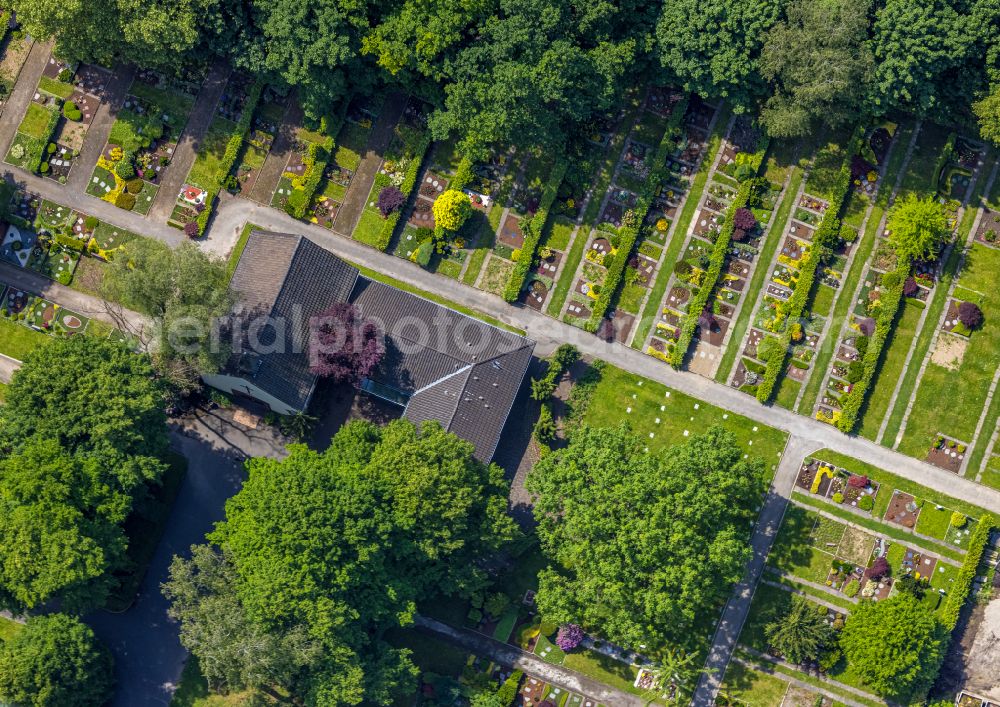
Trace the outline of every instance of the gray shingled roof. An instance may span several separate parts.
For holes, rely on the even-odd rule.
[[[296,408],[306,408],[317,380],[309,370],[307,352],[293,353],[291,336],[307,336],[309,316],[341,301],[352,301],[366,318],[376,321],[385,336],[386,357],[371,379],[378,387],[400,393],[399,399],[408,399],[403,416],[418,424],[425,420],[438,420],[446,429],[474,444],[478,459],[491,459],[531,359],[534,342],[399,289],[360,276],[355,268],[300,235],[252,232],[234,275],[231,286],[241,293],[242,307],[269,311],[273,316],[300,323],[296,330],[287,331],[286,351],[259,356],[252,367],[234,360],[232,373],[252,379],[257,386]]]

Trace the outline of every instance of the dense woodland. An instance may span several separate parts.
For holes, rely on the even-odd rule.
[[[903,110],[948,124],[980,124],[985,138],[1000,139],[1000,5],[996,0],[675,0],[671,2],[546,0],[390,0],[384,3],[361,0],[107,0],[16,0],[13,4],[24,27],[35,37],[57,36],[57,52],[69,59],[108,62],[122,60],[174,72],[221,57],[236,67],[296,90],[309,116],[316,119],[333,110],[347,94],[393,85],[427,99],[435,108],[430,121],[436,139],[457,136],[464,151],[473,155],[493,143],[567,150],[593,119],[616,108],[629,87],[651,83],[679,85],[704,97],[726,99],[737,112],[756,112],[773,136],[801,136],[821,123],[839,125]]]

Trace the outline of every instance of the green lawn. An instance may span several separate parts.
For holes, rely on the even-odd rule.
[[[8,640],[21,630],[21,624],[6,618],[0,617],[0,641],[4,641]]]
[[[373,209],[366,207],[363,211],[352,235],[354,239],[373,247],[380,247],[379,241],[381,237],[382,228],[385,221],[379,212]]]
[[[824,518],[817,514],[796,506],[789,506],[768,558],[768,564],[781,571],[820,584],[826,581],[833,561],[836,548],[846,528],[843,524]]]
[[[950,525],[951,510],[942,506],[940,510],[935,504],[929,503],[925,503],[921,508],[915,528],[916,531],[928,536],[938,538],[944,540]]]
[[[803,171],[793,166],[793,173],[778,208],[771,221],[767,238],[760,253],[756,256],[756,265],[748,287],[742,297],[744,303],[734,324],[730,340],[716,375],[716,380],[723,383],[727,381],[742,346],[743,340],[757,304],[760,290],[770,273],[770,265],[783,238],[789,216],[803,178]],[[781,391],[786,389],[783,384],[777,396],[777,404],[792,409],[788,404],[788,392],[783,399]],[[800,386],[795,385],[796,396]],[[795,400],[793,395],[791,402]]]
[[[748,454],[762,458],[770,475],[782,453],[787,437],[786,433],[760,424],[652,381],[607,364],[593,395],[583,421],[592,426],[613,426],[625,419],[637,434],[647,440],[651,449],[661,449],[670,445],[684,442],[686,437],[704,432],[713,425],[720,424],[735,435],[739,444]]]
[[[50,134],[49,130],[50,122],[53,111],[42,106],[32,101],[29,105],[24,118],[18,128],[18,131],[36,139],[47,140]]]
[[[156,110],[152,112],[167,116],[168,134],[175,139],[183,129],[187,116],[193,108],[196,99],[177,90],[166,90],[157,88],[138,80],[134,81],[128,92],[155,105]]]
[[[963,270],[958,281],[958,286],[978,294],[978,303],[984,312],[985,320],[981,330],[973,332],[960,363],[953,371],[930,361],[917,390],[913,409],[900,445],[900,451],[921,458],[925,456],[934,436],[939,433],[967,442],[971,441],[984,408],[989,386],[1000,362],[1000,290],[995,286],[1000,270],[1000,251],[975,243],[967,254]]]
[[[850,128],[845,128],[828,135],[822,142],[813,161],[806,189],[808,193],[826,200],[830,199],[838,181],[841,167],[849,157],[844,147],[850,140]]]
[[[573,652],[567,654],[562,664],[567,668],[579,672],[607,685],[611,686],[632,694],[643,694],[645,692],[634,687],[634,682],[638,672],[638,668],[626,664],[599,653],[581,649],[577,649]]]
[[[789,687],[789,682],[776,676],[767,674],[750,668],[739,662],[734,660],[729,663],[721,688],[722,692],[746,707],[777,707],[782,704],[783,698]]]
[[[35,348],[46,343],[50,340],[48,336],[5,318],[0,317],[0,353],[21,361]]]
[[[924,310],[913,304],[905,304],[890,335],[891,339],[883,355],[883,361],[873,381],[858,433],[869,439],[876,440],[882,422],[889,410],[889,405],[897,383],[904,374],[904,365],[915,335],[920,318]],[[901,395],[896,404],[900,407],[905,407],[906,399]],[[919,367],[919,359],[914,358],[911,362],[911,367]]]
[[[220,172],[227,145],[232,136],[237,133],[238,127],[236,123],[217,115],[212,121],[204,137],[198,146],[194,163],[187,177],[187,182],[207,190],[216,190],[227,175]]]
[[[39,90],[66,101],[74,94],[74,87],[72,84],[63,82],[46,76],[42,76],[39,81],[38,86]]]
[[[792,379],[786,375],[782,379],[779,385],[778,393],[775,397],[775,404],[788,410],[794,410],[795,404],[801,389],[801,383]]]
[[[575,223],[564,217],[557,217],[551,221],[543,246],[544,245],[557,250],[565,251],[569,244],[570,238],[575,227]]]
[[[901,198],[911,191],[922,197],[929,192],[936,192],[936,185],[932,184],[935,167],[946,143],[949,133],[949,129],[924,120],[909,162],[906,168],[897,198]]]

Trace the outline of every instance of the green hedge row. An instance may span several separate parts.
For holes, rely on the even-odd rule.
[[[670,364],[677,369],[682,366],[694,336],[699,319],[715,289],[717,283],[722,274],[734,229],[734,212],[739,208],[746,207],[749,202],[752,191],[752,180],[747,180],[741,184],[728,210],[721,230],[717,236],[707,269],[698,290],[691,299],[688,309],[680,328],[679,336],[670,357]]]
[[[686,96],[674,108],[654,157],[652,169],[644,184],[635,208],[631,210],[635,224],[619,229],[620,238],[618,248],[619,254],[615,256],[595,304],[590,319],[583,325],[586,331],[593,333],[598,330],[623,281],[626,267],[639,236],[642,225],[653,202],[667,175],[666,161],[671,152],[676,146],[676,140],[680,135],[682,122],[687,109],[690,97]]]
[[[33,173],[40,173],[41,165],[48,157],[47,149],[62,116],[61,109],[63,102],[57,98],[55,109],[48,107],[44,108],[49,114],[49,118],[45,130],[45,137],[37,140],[30,138],[33,142],[39,148],[36,155],[32,155],[32,161],[26,165],[26,169]]]
[[[351,97],[347,96],[342,102],[339,110],[331,124],[325,116],[320,120],[320,132],[326,135],[322,144],[310,143],[306,157],[302,160],[306,166],[301,188],[294,188],[288,198],[286,206],[288,213],[299,220],[305,218],[311,205],[313,197],[321,182],[327,165],[334,152],[335,139],[346,119],[347,108]]]
[[[463,157],[456,169],[456,172],[449,185],[450,189],[462,190],[470,184],[475,176],[473,172],[474,162],[470,157]]]
[[[862,361],[863,376],[844,397],[836,427],[846,433],[851,433],[857,423],[860,412],[880,364],[882,353],[893,327],[896,316],[903,301],[903,285],[910,273],[912,264],[908,259],[900,257],[896,269],[883,276],[882,305],[876,320],[875,330],[870,339]]]
[[[206,229],[217,199],[217,194],[222,187],[222,183],[232,170],[239,155],[251,126],[253,116],[265,85],[260,81],[256,81],[249,90],[242,114],[235,130],[229,139],[217,172],[215,176],[215,183],[208,188],[205,203],[205,208],[198,216],[196,220],[199,236],[203,236]]]
[[[544,186],[538,209],[532,218],[523,225],[524,242],[519,251],[515,266],[501,295],[506,302],[513,302],[518,299],[533,262],[553,204],[568,167],[567,161],[561,158],[554,165]]]
[[[417,148],[420,154],[414,156],[407,167],[403,181],[400,186],[400,190],[408,199],[406,206],[390,214],[383,222],[377,242],[373,246],[382,251],[386,251],[390,245],[397,226],[402,214],[409,209],[411,198],[432,140],[431,132],[427,130]]]
[[[828,207],[812,239],[812,250],[800,269],[799,277],[791,297],[784,303],[779,305],[779,311],[787,321],[786,331],[779,340],[781,345],[774,348],[766,363],[766,369],[756,391],[758,401],[765,404],[770,401],[779,379],[785,368],[785,363],[792,346],[791,331],[793,321],[801,317],[810,299],[816,280],[816,273],[828,249],[837,243],[842,225],[839,217],[849,200],[851,187],[850,156],[856,154],[861,150],[864,132],[860,127],[855,130],[847,150],[848,157],[841,166]]]
[[[967,600],[992,531],[997,526],[996,519],[991,515],[986,515],[980,519],[971,537],[967,553],[946,599],[942,613],[942,620],[950,631],[954,630],[958,623],[961,611]]]
[[[957,137],[956,132],[951,132],[949,135],[936,163],[933,175],[933,185],[935,189],[940,188],[940,179],[943,171],[949,162],[953,154]]]

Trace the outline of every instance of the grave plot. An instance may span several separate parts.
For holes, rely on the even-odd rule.
[[[8,25],[0,35],[0,83],[6,90],[2,91],[3,96],[0,100],[0,109],[2,109],[13,88],[26,61],[32,44],[32,40],[17,23],[16,18],[12,13],[8,13],[7,18]]]
[[[5,291],[0,310],[0,316],[34,330],[56,336],[68,336],[85,333],[89,323],[89,319],[31,293],[9,287],[5,289],[0,285],[0,291]]]
[[[427,125],[428,106],[412,98],[407,104],[400,119],[394,128],[393,138],[383,157],[382,164],[369,192],[366,205],[352,234],[353,238],[383,251],[389,248],[397,231],[396,225],[402,218],[407,201],[417,192],[414,213],[419,213],[429,229],[435,227],[432,209],[434,200],[447,189],[451,180],[432,172],[421,177],[420,167],[432,140]],[[451,277],[457,277],[465,258],[465,238],[457,232],[440,232],[441,238],[433,246],[440,260],[451,263],[446,269]]]
[[[7,163],[34,173],[46,174],[49,170],[49,159],[58,149],[52,139],[62,119],[62,99],[56,97],[42,91],[36,91],[35,96],[28,105],[25,115],[18,127],[5,159]],[[13,119],[13,115],[6,118]]]
[[[141,71],[133,83],[113,125],[108,140],[93,172],[87,193],[114,204],[120,208],[145,215],[151,207],[163,172],[171,162],[174,151],[194,104],[194,97],[171,86],[171,82],[155,72]]]
[[[736,119],[732,124],[720,151],[716,168],[711,174],[700,206],[691,225],[689,238],[673,270],[647,352],[658,358],[664,358],[663,353],[674,355],[674,347],[687,317],[698,317],[689,366],[690,370],[712,377],[721,361],[730,332],[759,260],[759,254],[770,231],[769,223],[781,193],[781,185],[770,184],[764,191],[754,191],[746,205],[735,209],[733,205],[740,183],[757,175],[767,147],[756,124],[746,119]],[[729,247],[724,256],[722,271],[716,281],[707,283],[713,292],[701,312],[691,312],[689,305],[695,294],[705,283],[715,244],[728,219],[734,220]]]
[[[111,71],[94,65],[83,64],[76,67],[74,72],[70,66],[60,68],[61,64],[50,61],[39,83],[38,92],[52,95],[63,101],[61,111],[63,118],[53,136],[54,150],[49,147],[48,170],[44,171],[45,176],[64,183],[83,145],[90,125],[105,96],[105,88],[111,77]],[[72,70],[72,76],[67,77]]]
[[[637,215],[634,210],[640,203],[639,194],[648,191],[646,184],[654,168],[661,167],[652,163],[671,117],[684,103],[684,93],[673,89],[659,88],[649,92],[626,140],[610,185],[604,195],[598,225],[584,260],[607,271],[615,258],[626,258],[619,282],[587,282],[583,289],[578,282],[572,293],[563,319],[581,326],[586,320],[580,316],[592,314],[588,300],[595,300],[606,285],[618,293],[597,332],[602,339],[630,343],[635,333],[635,324],[658,278],[665,247],[670,239],[673,224],[690,188],[691,175],[702,158],[706,146],[707,130],[690,125],[690,115],[686,114],[680,133],[672,134],[673,148],[667,156],[667,172],[663,182],[656,185],[652,202],[641,202],[647,211]],[[640,219],[638,237],[628,253],[619,251],[622,229],[636,218]]]
[[[933,380],[958,368],[968,341],[957,335],[935,333],[939,314],[947,305],[947,288],[938,287],[939,268],[944,264],[939,257],[929,262],[915,262],[904,283],[901,315],[895,318],[895,334],[889,340],[878,370],[867,389],[852,395],[866,394],[868,398],[860,424],[860,434],[875,440],[884,428],[883,438],[891,443],[897,438],[898,424],[906,428],[905,410],[915,387],[919,390],[924,384],[914,374],[929,355],[924,379]],[[954,159],[955,136],[934,125],[926,124],[917,140],[923,149],[917,151],[906,170],[901,187],[901,193],[923,196],[934,193],[944,206],[954,233],[963,214],[961,203],[937,190],[934,169],[948,159]],[[845,332],[864,348],[867,343],[867,331],[879,316],[884,274],[896,267],[896,257],[886,241],[888,234],[884,229],[879,235],[855,297],[855,306]],[[962,406],[965,422],[956,428],[942,427],[933,407],[926,416],[921,408],[914,407],[914,418],[926,423],[919,444],[911,437],[906,453],[926,459],[934,437],[940,432],[954,439],[971,441],[985,400],[985,393],[973,392],[961,402],[968,400],[969,407]],[[969,390],[974,392],[979,385],[989,386],[998,359],[994,359],[993,368],[987,373],[979,371],[980,382]],[[823,419],[830,419],[837,409],[838,397],[828,396],[831,413],[823,412]],[[897,387],[899,391],[895,404],[899,409],[890,409]],[[971,172],[974,180],[979,170],[978,163]],[[911,370],[906,370],[906,360],[909,355]],[[980,246],[985,253],[993,250]],[[971,397],[977,400],[975,410]],[[936,408],[952,408],[938,404]]]

